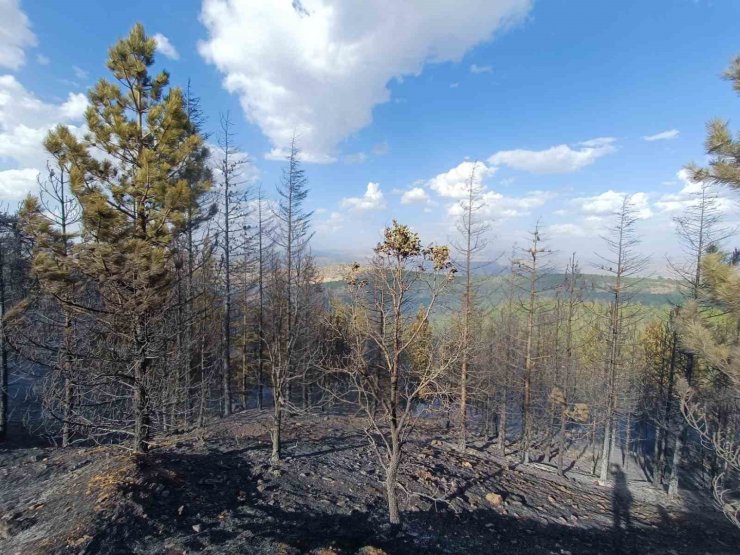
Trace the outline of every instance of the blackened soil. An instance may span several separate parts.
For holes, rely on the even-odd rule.
[[[269,465],[268,415],[250,411],[210,424],[207,430],[162,438],[147,456],[135,458],[115,446],[63,449],[8,447],[0,451],[0,553],[248,553],[252,554],[339,553],[371,555],[411,553],[550,553],[554,554],[633,553],[702,554],[738,553],[740,534],[716,510],[695,500],[669,501],[663,493],[629,481],[601,487],[585,476],[561,478],[541,467],[516,465],[515,458],[501,459],[494,454],[495,446],[481,441],[463,453],[456,450],[441,428],[428,423],[421,425],[407,446],[399,492],[403,524],[399,527],[388,526],[381,468],[365,434],[362,420],[347,416],[300,416],[287,420],[282,462]]]

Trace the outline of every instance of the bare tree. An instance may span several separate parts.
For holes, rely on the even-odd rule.
[[[466,449],[469,373],[472,352],[471,338],[471,321],[475,295],[473,280],[473,269],[474,257],[485,249],[487,245],[485,235],[489,229],[488,224],[480,219],[479,212],[483,208],[481,180],[476,177],[477,161],[473,166],[466,184],[466,198],[459,203],[462,213],[457,226],[462,242],[453,245],[463,259],[464,273],[464,288],[462,298],[462,323],[459,406],[459,445],[461,449]]]
[[[526,299],[523,304],[527,319],[524,344],[524,369],[522,415],[522,458],[525,465],[530,462],[530,453],[533,437],[533,416],[531,412],[532,382],[532,374],[535,367],[534,346],[537,315],[540,307],[538,305],[540,290],[539,281],[542,275],[542,256],[549,252],[543,245],[538,223],[530,234],[531,238],[529,247],[525,250],[526,256],[514,261],[514,265],[518,272],[526,279]]]
[[[605,361],[606,394],[604,432],[601,457],[600,480],[604,483],[608,481],[610,459],[614,430],[614,421],[618,392],[618,378],[624,364],[621,356],[623,347],[625,322],[627,318],[634,319],[635,315],[625,313],[625,306],[630,300],[630,290],[633,285],[628,280],[643,272],[647,264],[647,258],[638,254],[636,248],[639,242],[635,227],[637,220],[634,207],[628,194],[622,198],[621,206],[616,215],[616,221],[608,235],[603,237],[608,252],[606,256],[599,255],[600,261],[597,268],[613,277],[608,287],[611,297],[607,318],[608,326],[606,341],[607,349]]]
[[[234,244],[237,240],[235,233],[238,229],[238,221],[244,220],[244,192],[238,189],[245,183],[242,173],[248,161],[234,146],[234,137],[233,124],[227,111],[220,119],[221,131],[219,146],[221,152],[217,170],[220,180],[221,192],[220,196],[221,214],[219,220],[221,249],[223,254],[224,293],[222,323],[222,365],[223,416],[229,416],[232,411],[232,400],[231,383],[232,379],[231,364],[232,334],[233,265],[232,260],[235,250],[243,245]]]
[[[272,448],[271,461],[276,462],[280,457],[283,410],[289,402],[289,384],[296,378],[297,356],[307,354],[296,352],[301,334],[298,323],[307,307],[303,302],[305,298],[301,293],[301,289],[311,286],[311,262],[309,254],[309,242],[312,236],[310,229],[311,212],[305,211],[303,205],[308,193],[306,173],[301,166],[300,155],[296,137],[294,137],[278,191],[279,199],[277,208],[273,213],[275,223],[273,241],[276,247],[276,266],[273,272],[273,297],[272,332],[269,344],[269,349],[273,402],[273,420],[271,432]],[[312,350],[311,345],[305,345],[307,350]]]

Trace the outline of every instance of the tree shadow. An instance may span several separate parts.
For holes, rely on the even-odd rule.
[[[719,521],[692,517],[688,522],[675,522],[664,509],[654,527],[647,527],[634,523],[631,513],[633,500],[623,470],[613,464],[612,527],[597,525],[598,520],[581,516],[577,524],[571,524],[568,513],[541,513],[538,508],[506,503],[496,508],[483,506],[473,510],[434,507],[422,510],[415,504],[406,504],[400,527],[389,527],[384,499],[379,493],[365,510],[343,510],[333,504],[323,505],[306,489],[297,497],[281,496],[282,480],[258,482],[259,473],[239,450],[223,451],[213,449],[202,453],[172,450],[152,453],[139,464],[140,477],[122,488],[125,501],[117,506],[113,515],[107,514],[87,552],[95,553],[276,553],[307,553],[315,549],[333,547],[341,553],[355,553],[364,546],[375,546],[390,554],[431,553],[473,554],[478,553],[617,553],[639,544],[641,553],[728,553],[740,540],[740,533]],[[464,497],[468,489],[463,487],[453,495]]]

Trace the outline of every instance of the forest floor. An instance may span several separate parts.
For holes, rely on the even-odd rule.
[[[272,467],[268,462],[270,447],[266,414],[249,411],[210,424],[204,431],[162,437],[147,456],[135,458],[115,445],[64,449],[8,445],[0,449],[0,553],[130,553],[155,554],[213,553],[288,554],[505,553],[559,554],[630,553],[705,554],[738,553],[740,535],[707,500],[693,495],[674,502],[649,486],[618,480],[611,486],[600,486],[590,477],[576,473],[562,479],[545,465],[520,465],[516,453],[504,460],[495,455],[495,443],[475,442],[465,453],[456,450],[443,428],[427,422],[418,428],[407,447],[401,479],[402,526],[388,526],[382,472],[364,434],[362,420],[347,416],[303,416],[287,419],[284,435],[284,460]]]

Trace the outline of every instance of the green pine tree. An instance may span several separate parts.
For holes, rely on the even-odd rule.
[[[28,214],[34,213],[30,229],[39,240],[34,262],[37,274],[60,287],[75,281],[87,283],[96,292],[73,307],[98,321],[99,352],[108,354],[99,371],[107,376],[115,375],[121,393],[128,397],[128,405],[120,419],[121,431],[132,434],[134,451],[145,452],[150,435],[150,399],[153,366],[161,363],[165,339],[162,322],[175,285],[176,237],[186,232],[208,183],[192,184],[193,163],[204,163],[203,142],[188,114],[186,100],[179,88],[169,88],[169,75],[163,71],[153,76],[149,71],[154,62],[155,40],[146,36],[143,26],[137,23],[128,36],[110,48],[107,66],[115,80],[101,79],[88,94],[90,104],[85,114],[89,133],[79,140],[64,126],[51,131],[44,144],[49,152],[69,168],[71,192],[81,207],[80,240],[74,244],[69,257],[62,261],[58,248],[44,248],[57,242],[32,201],[25,203]]]
[[[740,274],[738,268],[738,250],[732,255],[724,254],[712,247],[701,259],[701,289],[697,299],[690,299],[682,309],[679,324],[682,344],[689,354],[699,358],[704,369],[701,376],[687,375],[688,387],[682,409],[689,423],[703,436],[705,443],[711,445],[725,468],[714,480],[715,496],[727,515],[736,525],[740,526],[740,506],[727,495],[724,484],[730,482],[728,473],[740,473],[740,446],[737,441],[739,430],[722,424],[710,408],[716,395],[734,399],[740,398]],[[728,187],[740,191],[740,138],[732,134],[726,121],[715,119],[708,123],[708,134],[705,144],[710,163],[705,167],[689,166],[694,180]],[[734,60],[724,77],[733,82],[734,90],[740,93],[740,56]]]

